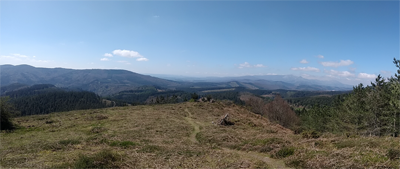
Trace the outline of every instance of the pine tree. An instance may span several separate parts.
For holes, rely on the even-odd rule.
[[[1,124],[1,130],[13,130],[15,128],[12,122],[11,121],[11,111],[13,110],[13,106],[9,103],[9,98],[7,97],[1,97],[0,100],[0,106]]]

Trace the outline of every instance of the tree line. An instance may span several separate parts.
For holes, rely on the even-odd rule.
[[[259,97],[251,96],[247,96],[246,101],[246,105],[255,113],[263,115],[285,127],[291,128],[298,132],[305,131],[310,131],[353,134],[368,136],[381,136],[388,135],[397,136],[400,132],[400,61],[394,58],[393,62],[398,69],[394,76],[387,78],[383,78],[380,74],[368,87],[361,84],[354,86],[351,92],[345,92],[340,94],[335,97],[309,97],[299,99],[295,98],[290,98],[285,101],[278,94],[272,102],[267,102]],[[308,105],[300,109],[294,110],[294,108],[290,108],[289,102],[293,105]],[[300,92],[299,94],[305,94]]]
[[[344,132],[362,135],[374,135],[378,136],[387,135],[392,135],[397,136],[400,131],[400,77],[398,73],[400,73],[400,61],[395,59],[393,61],[398,69],[394,77],[391,77],[386,79],[379,75],[377,77],[373,83],[372,81],[370,86],[365,86],[362,84],[355,86],[350,94],[344,95],[337,97],[332,106],[320,105],[316,105],[311,108],[300,113],[304,128],[324,132]]]

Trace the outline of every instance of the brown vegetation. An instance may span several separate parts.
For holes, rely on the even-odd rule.
[[[271,102],[267,103],[262,99],[258,97],[247,95],[249,96],[242,97],[245,101],[246,104],[250,109],[254,113],[262,115],[268,118],[270,121],[275,122],[287,128],[293,129],[297,126],[299,122],[299,118],[296,116],[295,112],[291,109],[289,104],[279,95],[276,95],[274,100]]]
[[[120,107],[92,110],[85,110],[21,117],[13,119],[21,128],[11,132],[0,133],[0,168],[83,168],[87,167],[102,168],[236,168],[280,168],[284,167],[309,168],[393,168],[400,166],[398,158],[399,138],[375,137],[352,137],[324,134],[318,138],[314,137],[303,138],[302,135],[296,135],[290,130],[270,121],[265,117],[251,112],[230,102],[217,102],[213,104],[201,102],[187,102],[187,103]],[[235,125],[216,125],[212,123],[223,117],[229,112],[229,120]],[[101,115],[108,118],[97,120],[89,120],[97,115]]]

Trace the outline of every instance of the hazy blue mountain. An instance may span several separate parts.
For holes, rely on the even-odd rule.
[[[8,65],[0,65],[1,75],[1,86],[17,83],[29,85],[38,84],[52,84],[58,87],[73,88],[81,88],[81,89],[94,92],[100,95],[109,95],[121,91],[133,89],[141,86],[148,85],[161,86],[165,88],[172,88],[180,85],[179,83],[169,80],[162,79],[146,75],[139,74],[125,70],[116,70],[94,69],[79,70],[59,68],[38,68],[27,65],[20,65],[16,66]]]
[[[172,90],[186,88],[220,88],[243,87],[250,89],[255,89],[274,90],[278,89],[295,90],[308,90],[313,91],[320,90],[324,91],[331,90],[351,90],[352,86],[347,85],[334,81],[327,81],[313,80],[291,75],[276,75],[254,76],[228,77],[206,77],[204,78],[168,75],[144,75],[125,70],[90,69],[80,70],[57,68],[39,68],[27,65],[20,65],[16,66],[10,65],[1,65],[0,70],[1,86],[4,86],[17,83],[30,86],[36,84],[52,84],[58,87],[74,89],[78,89],[90,91],[100,95],[105,96],[117,93],[121,91],[129,90],[133,90],[141,86],[154,86],[160,89],[170,89]],[[21,85],[14,85],[14,87],[9,87],[4,90],[2,88],[2,93],[6,91],[25,86]],[[159,76],[160,78],[152,76]]]
[[[202,82],[208,82],[219,83],[236,81],[239,82],[252,84],[256,86],[261,89],[270,90],[278,89],[299,90],[351,90],[353,86],[344,84],[334,80],[325,81],[321,80],[307,79],[299,76],[289,75],[265,75],[249,76],[227,77],[188,77],[184,76],[162,75],[156,75],[156,74],[152,76],[154,76],[167,79],[184,82],[191,82],[195,83]]]

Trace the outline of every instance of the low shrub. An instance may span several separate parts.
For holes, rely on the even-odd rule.
[[[281,148],[277,153],[276,151],[274,158],[284,158],[294,154],[295,149],[292,147],[285,147]]]
[[[107,130],[105,129],[107,128],[99,127],[93,127],[90,132],[93,133],[99,133]]]
[[[254,163],[254,168],[261,169],[267,169],[272,168],[268,165],[269,164],[263,161],[259,160]]]
[[[81,141],[73,139],[68,139],[66,140],[60,140],[58,143],[65,146],[70,145],[80,144],[81,142]]]
[[[396,149],[389,149],[388,153],[387,154],[388,157],[392,160],[400,158],[400,150]]]
[[[154,145],[147,145],[143,147],[137,152],[150,153],[154,153],[161,150],[161,147]]]
[[[112,152],[109,150],[104,150],[98,153],[93,156],[89,156],[81,154],[79,156],[74,165],[74,168],[120,168],[118,164],[117,163],[119,158],[117,154]]]
[[[320,137],[321,135],[321,133],[311,130],[313,131],[304,131],[301,133],[303,138],[305,138],[309,139],[313,138],[315,139]]]
[[[123,142],[118,141],[114,141],[110,143],[110,146],[116,146],[124,148],[127,148],[131,146],[137,146],[138,144],[131,141],[121,141]]]
[[[99,114],[101,115],[97,115],[94,117],[98,120],[108,119],[108,116],[103,115]]]
[[[337,148],[341,149],[342,148],[351,148],[356,146],[360,144],[361,143],[356,142],[358,141],[352,140],[344,140],[346,141],[342,141],[334,144]]]

